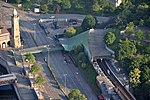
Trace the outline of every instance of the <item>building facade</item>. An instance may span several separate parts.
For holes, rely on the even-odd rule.
[[[11,46],[15,48],[20,48],[21,46],[20,36],[19,23],[19,17],[17,13],[16,9],[14,9],[12,19],[12,24],[11,37]]]
[[[6,28],[0,28],[0,48],[5,48],[9,46],[10,44],[10,34]]]

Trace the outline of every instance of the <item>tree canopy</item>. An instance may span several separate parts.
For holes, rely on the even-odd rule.
[[[95,27],[96,23],[96,19],[92,16],[91,15],[87,15],[84,19],[81,26],[83,30],[87,30]]]
[[[137,52],[136,46],[133,41],[132,43],[131,41],[127,39],[125,40],[121,40],[119,46],[118,44],[118,49],[117,56],[118,60],[121,60],[127,57],[130,57]]]
[[[82,94],[78,89],[74,89],[76,90],[73,90],[69,93],[68,98],[69,96],[69,100],[87,100],[87,99],[84,94]]]
[[[108,45],[110,45],[114,42],[116,38],[115,34],[111,32],[107,32],[105,36],[105,43]]]
[[[139,86],[137,85],[141,83],[140,80],[140,75],[141,71],[137,68],[136,68],[128,74],[130,74],[130,80],[131,84],[135,85],[133,86]]]
[[[66,31],[66,35],[70,37],[71,36],[75,35],[76,33],[76,29],[73,27],[69,27]]]
[[[40,67],[37,65],[35,64],[31,66],[31,73],[36,74],[40,73]]]
[[[41,7],[41,12],[43,13],[47,13],[48,11],[48,6],[46,4],[42,4]]]
[[[44,78],[43,79],[42,75],[39,75],[36,80],[36,83],[40,85],[42,85],[46,82]]]
[[[134,32],[134,24],[135,23],[131,22],[127,25],[126,33],[129,33]]]
[[[140,30],[138,30],[135,34],[138,39],[142,40],[143,38],[143,32]]]

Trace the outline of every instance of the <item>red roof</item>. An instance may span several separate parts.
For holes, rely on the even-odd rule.
[[[9,33],[7,29],[6,28],[2,28],[1,30],[0,28],[0,34],[4,34]]]

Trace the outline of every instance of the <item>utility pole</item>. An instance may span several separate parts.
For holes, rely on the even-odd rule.
[[[49,53],[50,49],[48,44],[48,57],[47,61],[48,67],[50,63],[49,62],[50,58],[49,60],[49,55],[50,51]]]
[[[66,89],[66,80],[67,74],[64,74],[65,80],[65,92],[64,90],[65,94],[67,92]]]
[[[34,27],[34,39],[36,42],[36,23],[32,24],[34,25],[33,29]]]

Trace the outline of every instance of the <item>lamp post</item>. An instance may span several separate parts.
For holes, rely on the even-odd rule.
[[[50,52],[49,44],[47,50],[48,48],[48,56],[47,63],[49,67],[49,50]]]
[[[65,77],[65,91],[64,91],[66,94],[66,78],[67,74],[62,75]]]
[[[33,29],[34,27],[34,40],[36,40],[36,23],[32,24],[34,25]]]

